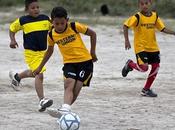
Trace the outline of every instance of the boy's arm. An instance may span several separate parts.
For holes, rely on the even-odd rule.
[[[9,30],[10,44],[10,48],[17,48],[18,46],[17,42],[16,41],[15,36],[16,32],[17,32],[22,29],[22,27],[20,23],[20,18],[17,19],[13,22],[10,24]]]
[[[86,34],[86,35],[90,36],[91,47],[90,51],[92,58],[93,62],[96,62],[98,60],[96,54],[96,36],[97,38],[96,34],[92,29],[88,28]]]
[[[139,18],[137,18],[136,15],[134,15],[132,16],[125,21],[123,27],[125,42],[125,49],[128,50],[131,48],[131,47],[128,34],[128,29],[132,27],[134,28],[138,25],[139,21]],[[139,14],[137,14],[138,16],[139,17]]]
[[[128,34],[128,28],[125,24],[123,27],[125,41],[125,49],[127,50],[131,48],[131,47]]]
[[[163,32],[167,34],[175,35],[175,32],[166,28],[165,28],[160,32]]]
[[[38,67],[38,68],[33,71],[33,75],[35,76],[39,74],[43,67],[47,62],[53,53],[54,49],[54,46],[48,46],[48,48],[46,52],[42,61]]]
[[[167,34],[175,35],[175,32],[171,30],[166,28],[162,20],[158,17],[157,22],[156,20],[156,25],[157,29],[161,31],[162,32],[166,33]]]
[[[18,43],[16,42],[15,35],[16,33],[9,30],[10,43],[9,47],[10,45],[10,48],[17,48],[18,47]]]

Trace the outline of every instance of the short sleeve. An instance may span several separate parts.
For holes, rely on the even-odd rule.
[[[50,32],[53,28],[53,25],[51,21],[51,18],[49,16],[49,30]]]
[[[47,37],[47,41],[49,46],[54,46],[55,43],[54,42],[49,35],[48,33]]]
[[[162,20],[158,17],[156,23],[156,28],[160,31],[164,29],[165,27],[165,26]]]
[[[124,22],[124,26],[125,25],[128,27],[135,27],[136,26],[138,21],[136,17],[137,16],[132,16]]]
[[[17,19],[13,22],[10,24],[10,31],[15,32],[16,32],[22,29],[22,27],[20,23],[19,18]]]
[[[77,22],[75,22],[75,24],[77,32],[85,34],[87,32],[88,26]]]

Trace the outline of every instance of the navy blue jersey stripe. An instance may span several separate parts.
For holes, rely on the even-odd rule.
[[[29,15],[23,16],[19,18],[19,19],[21,26],[28,23],[41,21],[44,20],[49,20],[49,17],[45,15],[41,15],[43,14],[40,15],[37,17],[36,18]]]
[[[45,31],[38,31],[30,33],[27,34],[23,36],[24,40],[24,47],[25,49],[29,49],[35,51],[42,51],[47,49],[47,35],[48,31],[47,30]]]

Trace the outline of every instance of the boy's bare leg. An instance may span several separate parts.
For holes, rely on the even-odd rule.
[[[75,85],[73,92],[73,96],[74,94],[73,99],[71,104],[73,104],[77,98],[80,92],[83,85],[83,82],[82,82],[78,80]]]
[[[35,87],[37,94],[37,95],[40,101],[43,97],[44,98],[43,83],[43,73],[41,73],[35,76]],[[19,78],[21,79],[30,77],[34,77],[31,70],[26,70],[18,74]]]
[[[43,97],[44,99],[43,85],[43,73],[41,73],[35,76],[35,87],[37,94],[37,95],[40,101]],[[34,77],[31,70],[26,70],[20,73],[18,73],[18,77],[21,79],[30,77]]]
[[[30,77],[34,77],[31,70],[26,70],[20,73],[18,73],[18,77],[21,79]]]
[[[43,73],[41,73],[35,76],[35,87],[37,94],[37,95],[39,99],[40,100],[44,98],[44,94],[43,85]]]
[[[35,88],[37,95],[39,99],[39,110],[40,112],[45,111],[47,107],[49,107],[53,104],[53,100],[49,99],[44,97],[43,81],[43,73],[41,73],[35,76]],[[34,78],[33,74],[31,70],[27,70],[23,71],[23,72],[19,74],[19,76],[21,79],[24,78],[32,77]]]
[[[35,76],[35,87],[37,94],[37,95],[40,101],[43,97],[44,98],[43,83],[43,73],[41,73]],[[30,77],[34,77],[31,70],[26,70],[18,74],[19,78],[21,79]]]
[[[73,94],[75,84],[76,82],[76,80],[71,78],[68,78],[64,80],[64,104],[68,104],[71,105],[74,97],[74,92]]]
[[[39,99],[39,110],[40,112],[45,111],[47,107],[49,107],[53,104],[53,100],[49,99],[44,97],[43,82],[43,73],[41,73],[35,76],[35,87],[37,95]],[[9,75],[12,80],[12,85],[14,89],[18,91],[19,89],[18,87],[21,79],[25,78],[32,77],[34,78],[33,74],[31,70],[26,70],[18,74],[18,73],[16,74],[12,74],[14,73],[10,72]]]
[[[77,80],[70,78],[68,78],[64,80],[64,103],[61,107],[60,109],[56,109],[52,108],[47,109],[48,114],[52,116],[52,117],[59,118],[64,114],[70,111],[71,111],[71,105],[74,99],[74,89],[76,81]]]
[[[40,102],[39,103],[39,111],[41,112],[45,111],[47,107],[49,107],[53,104],[53,100],[46,98],[44,96],[43,81],[43,76],[44,78],[43,73],[41,73],[35,76],[35,86],[36,92]]]
[[[20,73],[15,73],[12,71],[9,72],[9,76],[11,80],[11,86],[17,91],[21,90],[20,89],[20,85],[21,87],[20,83],[21,79],[31,77],[33,77],[32,72],[31,70],[26,70]]]

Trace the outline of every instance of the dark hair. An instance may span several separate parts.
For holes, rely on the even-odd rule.
[[[29,5],[34,2],[38,2],[38,0],[25,0],[25,10],[27,10]]]
[[[66,10],[67,9],[65,9],[62,7],[54,7],[51,12],[51,19],[53,20],[55,18],[60,18],[64,17],[66,20],[68,15]]]

